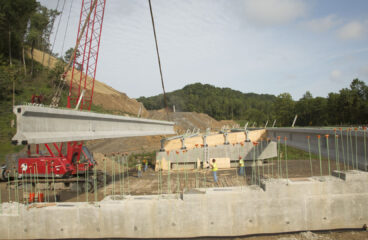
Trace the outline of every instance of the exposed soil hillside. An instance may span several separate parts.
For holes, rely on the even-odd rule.
[[[222,121],[218,121],[208,115],[203,113],[191,112],[169,112],[167,116],[167,114],[164,109],[159,110],[153,110],[149,111],[149,117],[154,119],[161,120],[165,120],[174,121],[178,125],[180,130],[185,131],[188,129],[198,128],[203,131],[207,128],[216,129],[221,129],[225,125],[232,126],[236,124],[234,121],[230,120]]]
[[[134,115],[138,114],[140,108],[142,108],[141,115],[143,117],[148,117],[148,112],[143,105],[134,99],[129,98],[125,93],[122,93],[103,83],[95,79],[93,102],[94,105],[98,105],[107,110],[122,112],[127,113]],[[34,54],[34,60],[42,64],[51,68],[55,66],[57,59],[41,51],[34,49],[33,56]],[[75,81],[80,78],[80,72],[74,77]],[[70,70],[66,80],[70,81]],[[87,80],[91,81],[90,76]]]
[[[149,152],[156,151],[160,149],[160,140],[165,136],[144,136],[140,137],[119,138],[115,139],[106,139],[90,141],[87,144],[88,148],[93,152],[99,153],[108,154],[115,152],[125,152],[132,153]]]

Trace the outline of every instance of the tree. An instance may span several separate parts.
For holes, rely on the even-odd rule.
[[[279,95],[278,95],[275,100],[273,106],[274,117],[277,119],[277,125],[282,126],[291,126],[293,119],[295,115],[295,104],[290,94],[288,93],[283,93]]]
[[[361,81],[358,79],[354,79],[350,85],[351,91],[352,105],[351,112],[352,116],[351,117],[353,122],[361,124],[362,123],[367,120],[368,102],[368,88],[363,81]]]
[[[30,20],[28,31],[26,38],[27,42],[31,47],[31,75],[33,75],[33,52],[34,48],[37,48],[47,52],[49,51],[49,35],[51,31],[49,24],[50,24],[52,20],[59,13],[55,11],[47,9],[47,8],[38,3],[35,12],[31,15]]]
[[[0,3],[0,53],[8,56],[10,65],[12,64],[12,58],[21,56],[22,49],[23,45],[24,37],[30,17],[35,10],[37,5],[36,0],[2,0]]]
[[[73,55],[74,48],[70,48],[65,52],[64,56],[64,60],[66,63],[70,63],[69,62],[72,57],[72,53]],[[80,56],[81,55],[79,50],[77,50],[76,53],[76,58],[77,60]]]
[[[296,104],[295,106],[296,114],[298,114],[298,124],[302,126],[313,125],[312,116],[312,105],[313,97],[312,95],[308,90],[303,96]]]

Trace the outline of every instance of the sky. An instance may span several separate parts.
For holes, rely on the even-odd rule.
[[[290,93],[295,101],[301,98],[306,91],[310,91],[312,95],[326,97],[329,92],[336,92],[348,86],[355,77],[368,83],[368,1],[364,0],[229,0],[151,0],[155,22],[166,92],[179,89],[189,84],[198,82],[219,87],[228,87],[239,91],[279,95],[285,92]],[[107,0],[103,26],[96,79],[105,83],[133,98],[153,96],[162,93],[162,89],[148,2],[147,0]],[[41,4],[52,9],[58,8],[62,13],[55,23],[51,43],[55,42],[52,50],[62,56],[68,48],[75,46],[81,4],[82,0],[40,0]]]

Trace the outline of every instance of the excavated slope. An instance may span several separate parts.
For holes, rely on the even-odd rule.
[[[124,93],[118,91],[104,83],[97,80],[95,80],[93,103],[94,105],[98,105],[102,107],[107,110],[116,111],[130,114],[137,115],[140,108],[142,107],[142,111],[141,113],[142,117],[148,117],[148,112],[141,103],[135,100],[130,98]],[[33,56],[34,54],[34,60],[40,63],[45,66],[53,68],[58,60],[54,57],[37,49],[34,49]],[[80,72],[78,71],[74,78],[75,82],[80,76]],[[70,70],[66,79],[70,82]],[[88,81],[92,81],[92,78],[88,76]]]

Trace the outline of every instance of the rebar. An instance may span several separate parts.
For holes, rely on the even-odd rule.
[[[40,191],[39,178],[38,166],[36,162],[36,167],[35,172],[36,170],[35,178],[36,176],[35,182],[36,180],[35,187],[35,192],[37,195],[38,197],[39,193],[38,192]]]
[[[367,171],[368,164],[367,163],[367,156],[366,141],[366,132],[367,128],[365,126],[363,129],[363,134],[364,134],[363,138],[364,144],[364,151],[365,167],[365,171]]]
[[[357,132],[357,128],[354,129],[355,133],[355,152],[356,166],[357,170],[359,169],[358,156],[358,147]]]
[[[19,202],[19,197],[18,182],[18,174],[16,170],[14,170],[15,184],[15,198],[16,202]],[[19,209],[19,204],[17,205],[18,207]]]
[[[11,198],[10,183],[10,171],[9,169],[8,178],[8,196],[9,204],[11,202]]]
[[[322,176],[322,159],[321,152],[320,139],[320,135],[317,135],[318,141],[319,158],[320,168],[320,176]]]
[[[277,139],[277,145],[278,155],[277,153],[278,160],[277,158],[278,164],[278,178],[282,178],[282,173],[281,164],[280,149],[280,138],[282,137],[278,136]]]
[[[261,138],[260,143],[261,147],[260,145],[260,150],[259,155],[263,150],[263,141]],[[262,177],[264,177],[264,164],[262,164]]]
[[[28,193],[27,192],[26,190],[25,192],[26,185],[24,183],[25,179],[24,181],[25,178],[23,168],[22,170],[22,181],[21,179],[22,183],[22,190],[23,196],[22,194],[23,204],[24,202],[24,192]],[[1,203],[1,189],[0,191],[0,205]]]
[[[168,162],[168,181],[167,179],[168,183],[168,194],[172,193],[171,192],[171,185],[170,174],[171,164],[169,159]]]
[[[272,158],[271,161],[271,175],[272,179],[274,175],[274,160],[276,159]]]
[[[121,174],[122,182],[122,186],[123,188],[122,191],[123,189],[122,194],[124,197],[125,193],[125,157],[123,154],[121,160],[122,170]]]
[[[129,157],[127,153],[126,155],[126,159],[125,163],[126,161],[127,176],[127,185],[128,185],[127,187],[128,191],[128,195],[130,195],[130,186],[129,171]]]
[[[310,163],[311,176],[313,176],[313,169],[312,160],[311,153],[310,140],[310,136],[307,136],[308,148],[309,157]]]
[[[350,168],[349,152],[349,133],[347,128],[346,131],[346,152],[347,166],[347,170],[351,169]]]
[[[354,158],[353,144],[352,135],[352,130],[353,129],[349,128],[350,138],[349,136],[350,142],[351,157],[352,165],[353,169],[356,169]]]
[[[256,167],[257,172],[258,180],[257,184],[260,185],[260,171],[258,162],[259,160],[258,155],[256,160],[257,169]],[[256,145],[256,152],[258,149],[258,142]]]
[[[331,174],[330,160],[329,151],[329,143],[328,139],[329,135],[327,134],[325,135],[326,141],[327,154],[328,166],[328,173],[330,177]]]
[[[346,162],[344,150],[343,134],[342,128],[339,128],[341,137],[341,143],[343,158],[344,169],[346,172]]]
[[[287,150],[287,137],[284,137],[285,145],[285,156],[286,170],[286,178],[288,181],[288,165]]]
[[[112,171],[112,195],[115,195],[115,163],[114,158],[116,157],[112,156],[111,158],[112,166],[111,173]]]
[[[177,193],[181,192],[180,191],[180,178],[179,169],[178,156],[176,157],[176,161],[177,175],[176,173],[177,177]],[[170,154],[170,152],[167,153]]]
[[[2,213],[2,193],[1,192],[2,192],[0,187],[0,214]]]
[[[121,175],[122,171],[121,167],[122,169],[121,163],[122,159],[121,156],[118,156],[118,168],[119,184],[119,192],[121,196],[122,194],[122,179]]]
[[[106,173],[107,175],[107,171],[106,167],[107,169],[106,162],[106,157],[103,158],[104,166],[104,198],[105,198],[107,194],[106,190],[107,191],[106,187],[107,183],[107,178]]]
[[[255,182],[255,176],[254,172],[255,166],[255,154],[256,156],[255,149],[255,145],[253,148],[253,157],[252,172],[252,179],[251,184],[253,185]]]
[[[76,172],[77,176],[77,185],[76,183],[77,187],[76,185],[77,191],[77,202],[79,202],[79,160],[77,160]]]
[[[89,182],[88,179],[89,179],[88,174],[89,170],[88,172],[88,166],[86,163],[85,168],[85,179],[84,183],[85,191],[86,198],[86,202],[89,202],[88,195]]]
[[[56,195],[55,180],[55,176],[53,175],[55,175],[54,171],[55,173],[54,165],[53,163],[52,170],[53,168],[52,175],[53,188],[54,196],[54,202],[56,203],[57,198],[56,200]]]
[[[46,202],[49,202],[49,191],[48,176],[48,163],[46,160],[45,164],[46,170],[46,182],[47,180],[46,186],[47,184],[46,191],[46,198],[45,196]],[[22,176],[23,178],[23,173]],[[78,171],[78,168],[77,169]],[[77,173],[78,175],[78,172]]]
[[[94,167],[94,180],[93,178],[94,182],[94,195],[95,199],[94,199],[96,203],[98,200],[98,193],[97,189],[98,191],[97,184],[97,169],[98,168]]]
[[[340,176],[340,169],[339,154],[339,148],[338,139],[338,135],[336,135],[336,130],[335,133],[335,152],[336,166],[338,173],[339,178]]]
[[[158,195],[162,194],[160,193],[161,181],[161,158],[158,162]]]

